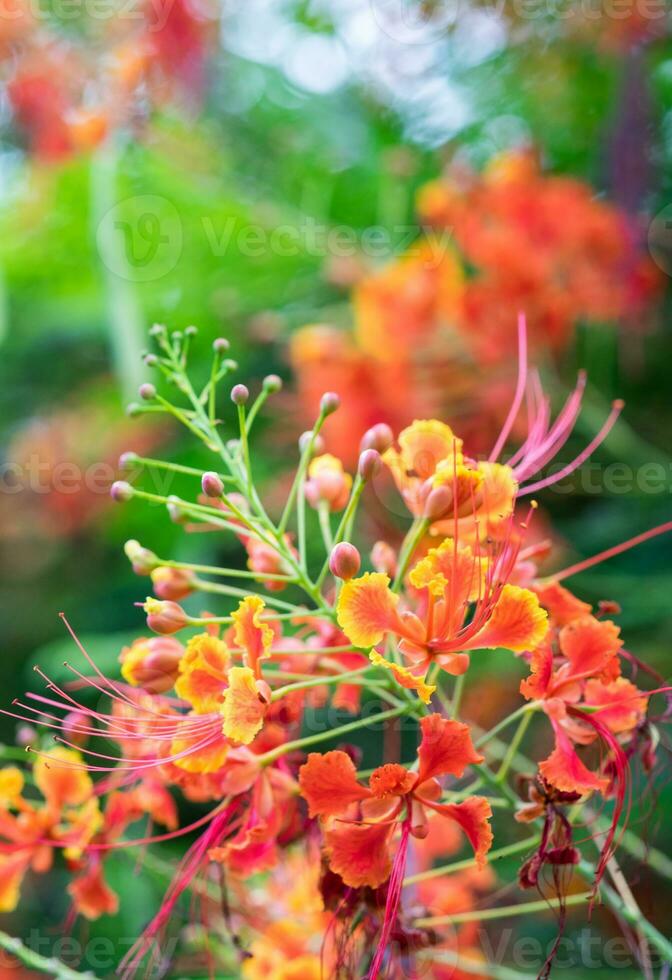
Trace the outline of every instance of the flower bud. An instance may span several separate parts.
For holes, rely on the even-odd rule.
[[[130,647],[125,647],[120,656],[121,672],[126,682],[133,686],[138,686],[153,694],[161,694],[170,690],[177,680],[179,664],[184,648],[180,642],[170,637],[137,638]]]
[[[136,402],[132,402],[127,405],[125,410],[128,417],[133,418],[140,416],[143,412],[143,408],[140,404]]]
[[[313,433],[310,429],[301,434],[298,441],[299,449],[302,454],[305,452],[308,445],[313,437]],[[324,440],[318,433],[313,442],[313,455],[323,453],[324,449]]]
[[[263,386],[264,390],[270,393],[276,393],[280,391],[282,387],[282,380],[277,374],[272,374],[265,377],[263,381]]]
[[[189,519],[182,506],[180,506],[181,502],[179,497],[172,495],[167,498],[166,507],[170,518],[173,523],[180,524],[184,524],[188,523]]]
[[[217,473],[213,471],[208,471],[202,474],[201,485],[203,493],[208,497],[213,498],[221,498],[224,492],[224,486],[223,482]]]
[[[142,358],[144,364],[148,367],[153,368],[157,366],[159,362],[159,359],[156,354],[152,353],[146,353]]]
[[[428,520],[433,521],[441,519],[451,509],[453,502],[453,493],[451,488],[446,485],[441,485],[431,490],[425,501],[423,513],[423,517]]]
[[[133,496],[133,488],[127,481],[115,481],[110,488],[110,495],[115,502],[121,503],[130,501]]]
[[[140,398],[145,401],[150,401],[155,399],[157,394],[155,386],[150,383],[144,383],[139,386],[138,393]]]
[[[329,560],[329,567],[333,575],[338,578],[347,581],[357,575],[361,565],[361,560],[359,552],[356,547],[347,542],[340,542],[332,549]]]
[[[185,337],[195,337],[198,333],[198,328],[194,325],[188,325],[185,330]]]
[[[125,452],[119,457],[118,468],[123,472],[128,472],[133,470],[138,465],[139,457],[135,452]]]
[[[320,410],[322,415],[327,416],[334,413],[340,407],[340,398],[338,394],[333,392],[325,392],[322,396],[320,403]]]
[[[249,389],[243,384],[237,384],[232,388],[230,397],[233,403],[239,406],[245,405],[249,398]]]
[[[212,346],[215,353],[222,353],[228,351],[230,347],[230,343],[227,339],[222,337],[217,337],[213,342]]]
[[[134,539],[129,539],[124,546],[124,551],[132,565],[134,572],[139,575],[149,575],[159,564],[159,559],[152,551],[140,545],[138,541]]]
[[[163,336],[166,332],[166,327],[162,324],[156,323],[150,328],[149,332],[150,336],[155,337]]]
[[[363,452],[369,449],[373,449],[382,454],[393,444],[393,433],[389,425],[382,423],[378,423],[367,430],[362,437],[360,444],[360,451]]]
[[[173,568],[166,566],[160,566],[150,572],[155,594],[161,599],[174,600],[179,600],[186,597],[194,591],[194,576],[189,570]]]
[[[386,574],[392,579],[395,577],[397,569],[397,556],[395,550],[386,541],[380,540],[373,545],[371,552],[371,561],[375,570]]]
[[[344,471],[341,461],[328,453],[314,458],[308,469],[308,478],[304,485],[306,499],[312,507],[317,508],[320,503],[327,503],[331,511],[340,511],[346,506],[349,496],[352,483],[352,477]]]
[[[143,606],[147,616],[147,625],[155,632],[162,635],[170,635],[184,628],[189,622],[188,616],[183,608],[174,601],[157,599],[149,596]]]
[[[381,457],[378,451],[374,449],[366,449],[360,456],[358,466],[358,473],[363,481],[367,482],[373,478],[380,472],[382,465]]]

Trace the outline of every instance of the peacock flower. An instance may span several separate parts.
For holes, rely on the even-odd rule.
[[[459,544],[447,538],[442,544],[433,549],[412,568],[408,579],[419,595],[418,611],[400,610],[400,598],[390,587],[390,579],[383,573],[368,573],[343,584],[337,607],[338,623],[356,647],[374,648],[390,635],[397,640],[399,649],[417,671],[424,672],[431,663],[437,663],[450,674],[463,674],[469,665],[468,651],[503,647],[516,652],[532,649],[541,643],[547,631],[547,616],[533,591],[505,582],[516,556],[516,549],[506,547],[489,560],[481,556],[479,547]]]
[[[554,630],[550,639],[538,646],[531,655],[531,675],[521,682],[521,692],[527,699],[539,701],[551,723],[555,738],[555,746],[551,755],[540,763],[539,770],[546,781],[560,791],[586,793],[594,791],[605,792],[609,785],[609,779],[590,770],[581,759],[575,746],[591,744],[605,730],[613,736],[630,732],[642,722],[647,709],[647,695],[639,691],[633,683],[622,676],[619,656],[622,645],[619,628],[610,620],[600,620],[589,614],[582,613]]]
[[[429,811],[460,826],[471,844],[478,865],[483,866],[493,838],[489,822],[492,812],[488,799],[473,795],[459,803],[441,803],[442,792],[438,777],[448,775],[461,778],[467,766],[483,762],[483,757],[474,750],[467,725],[433,714],[422,718],[417,772],[396,763],[383,764],[372,772],[367,786],[359,782],[354,764],[347,753],[337,750],[325,754],[311,753],[299,773],[300,791],[308,803],[310,815],[322,820],[326,856],[330,869],[352,888],[377,887],[388,881],[384,922],[369,977],[377,976],[400,902],[409,837],[421,839],[428,834]],[[391,853],[396,831],[401,833],[394,858]]]

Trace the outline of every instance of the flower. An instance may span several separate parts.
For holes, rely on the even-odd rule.
[[[447,539],[412,567],[409,578],[422,600],[417,612],[400,611],[400,597],[390,587],[390,579],[383,573],[368,573],[344,583],[338,600],[337,611],[339,625],[355,646],[366,648],[375,647],[387,636],[397,637],[399,650],[414,666],[423,672],[434,661],[451,674],[465,673],[469,663],[468,651],[503,647],[518,652],[535,647],[542,641],[547,629],[547,617],[534,592],[505,582],[516,552],[502,552],[488,562],[476,549]]]

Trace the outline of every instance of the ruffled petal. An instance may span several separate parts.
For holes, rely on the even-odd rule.
[[[389,588],[390,580],[386,574],[373,572],[343,583],[337,606],[337,617],[339,625],[354,646],[365,648],[374,646],[379,643],[387,632],[400,633],[402,626],[397,609],[399,598]]]
[[[432,714],[421,719],[420,723],[422,738],[418,751],[419,766],[417,781],[417,787],[432,777],[447,774],[460,778],[468,765],[480,763],[485,758],[474,750],[468,726],[463,723],[444,718],[438,714]]]
[[[561,791],[585,793],[596,791],[601,792],[607,787],[607,780],[599,777],[588,769],[579,757],[569,737],[563,730],[560,724],[552,720],[555,736],[555,748],[548,758],[539,763],[539,770],[542,776],[551,784]]]
[[[331,870],[341,877],[346,885],[357,888],[364,886],[376,888],[388,879],[392,865],[389,850],[389,842],[395,823],[360,824],[335,821],[325,833],[325,849]]]
[[[620,629],[612,621],[606,620],[601,621],[590,615],[572,621],[560,630],[559,641],[560,649],[571,665],[571,676],[591,677],[602,672],[621,649]]]
[[[93,784],[79,752],[62,747],[57,747],[40,756],[34,766],[33,773],[36,784],[47,801],[59,810],[64,806],[76,806],[85,802],[93,793]]]
[[[221,711],[223,716],[223,731],[227,738],[242,744],[249,744],[262,728],[269,701],[259,690],[259,683],[256,679],[253,670],[249,667],[233,667],[229,673],[229,686],[225,692]]]
[[[646,694],[638,690],[636,686],[624,678],[619,678],[609,683],[603,683],[597,680],[590,680],[586,683],[584,695],[584,704],[599,707],[597,718],[614,733],[629,731],[642,721],[647,709],[648,699]]]
[[[383,667],[390,670],[398,683],[406,689],[415,691],[422,702],[428,705],[432,695],[436,689],[436,685],[429,685],[425,682],[424,677],[415,675],[411,670],[386,659],[376,651],[372,650],[369,655],[371,662],[374,666]]]
[[[345,752],[334,750],[324,754],[310,753],[306,762],[299,771],[299,783],[301,792],[308,803],[310,816],[314,817],[319,816],[323,817],[340,815],[353,803],[363,800],[371,795],[369,790],[357,782],[355,767],[351,759]]]
[[[412,473],[423,480],[433,475],[441,462],[455,458],[460,462],[461,458],[462,440],[457,437],[448,425],[440,421],[432,419],[415,421],[400,433],[398,439],[402,464],[407,473]]]
[[[544,639],[548,630],[548,619],[546,611],[540,606],[537,596],[528,589],[506,583],[502,590],[486,625],[464,645],[462,649],[489,649],[501,647],[517,653],[536,648]]]
[[[529,677],[522,680],[520,684],[520,692],[525,698],[532,700],[544,698],[549,691],[553,674],[553,651],[549,644],[543,644],[533,650],[530,663],[531,673]]]
[[[492,809],[486,797],[472,796],[460,803],[452,804],[442,804],[426,803],[436,812],[457,822],[468,838],[474,851],[477,866],[482,869],[486,863],[486,856],[492,845],[493,835],[489,821],[492,816]]]
[[[573,620],[591,613],[592,609],[591,605],[575,597],[568,589],[557,582],[551,581],[544,584],[535,586],[534,589],[543,607],[547,609],[552,619],[556,625],[562,627]]]
[[[227,674],[230,663],[230,655],[228,649],[222,640],[206,632],[191,638],[179,663],[179,675],[175,685],[175,690],[178,696],[189,703],[195,711],[202,714],[219,710],[227,683]]]
[[[106,882],[103,875],[103,868],[101,862],[94,862],[93,866],[87,869],[84,874],[76,878],[68,885],[67,890],[73,899],[76,911],[90,921],[96,920],[103,915],[115,915],[119,908],[119,897],[109,886]]]
[[[372,772],[369,782],[371,792],[376,799],[386,799],[390,797],[407,795],[413,787],[416,781],[416,775],[398,763],[388,763],[378,767]]]
[[[261,617],[265,609],[265,604],[259,596],[248,596],[241,601],[237,610],[232,613],[232,618],[234,625],[234,635],[236,644],[244,650],[245,665],[252,669],[256,677],[260,677],[260,661],[269,656],[269,652],[274,639],[274,631],[270,625],[262,621]]]

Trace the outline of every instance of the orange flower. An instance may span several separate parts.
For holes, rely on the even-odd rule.
[[[607,778],[588,769],[577,754],[575,745],[591,744],[599,735],[622,734],[631,731],[644,719],[648,697],[629,681],[621,677],[619,655],[622,644],[617,626],[609,620],[599,620],[586,613],[573,617],[562,627],[555,626],[551,636],[557,646],[558,656],[549,640],[532,652],[530,676],[521,682],[520,691],[526,698],[540,701],[551,722],[555,737],[555,748],[549,757],[541,762],[539,768],[545,779],[559,790],[584,793],[596,790],[604,792],[610,783]],[[560,594],[555,588],[549,594],[563,621],[571,609],[578,610],[578,603],[565,588]]]
[[[441,789],[436,777],[448,774],[460,778],[468,765],[480,763],[484,758],[474,751],[467,725],[434,714],[421,719],[422,738],[418,751],[418,773],[397,764],[386,764],[373,771],[367,787],[359,783],[354,765],[346,753],[336,750],[322,755],[312,752],[298,774],[301,792],[308,802],[310,815],[324,819],[325,849],[331,869],[352,887],[378,887],[389,877],[392,866],[390,847],[394,831],[402,824],[411,835],[421,838],[427,834],[427,809],[456,822],[468,837],[480,866],[483,862],[493,840],[488,821],[492,812],[485,797],[471,797],[458,804],[440,803]]]
[[[368,573],[343,585],[337,607],[338,623],[355,647],[374,647],[390,634],[398,638],[400,651],[422,671],[433,661],[452,674],[463,674],[469,665],[467,651],[503,647],[518,652],[533,648],[541,642],[547,630],[547,616],[532,591],[517,586],[501,583],[495,576],[502,568],[502,564],[487,567],[485,561],[468,546],[457,545],[447,538],[438,548],[434,548],[413,567],[409,579],[421,597],[423,617],[411,611],[399,612],[399,596],[391,590],[388,576],[382,573]]]

